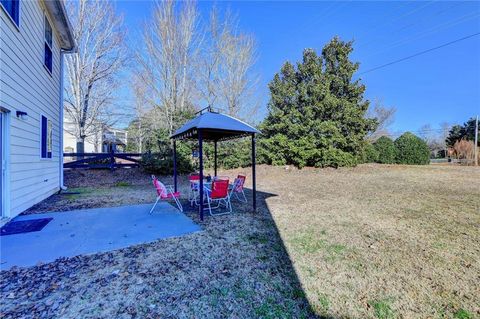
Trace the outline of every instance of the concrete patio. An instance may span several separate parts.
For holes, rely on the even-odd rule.
[[[163,202],[158,204],[153,214],[148,214],[152,204],[78,210],[67,212],[60,212],[19,216],[14,220],[26,220],[53,217],[52,221],[44,227],[41,231],[4,236],[0,236],[0,270],[7,270],[14,266],[26,267],[35,265],[40,262],[47,263],[61,257],[71,257],[84,254],[93,254],[113,250],[166,238],[180,236],[201,230],[201,228],[185,215],[167,203]]]

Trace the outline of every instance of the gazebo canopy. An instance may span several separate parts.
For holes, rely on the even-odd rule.
[[[198,139],[199,175],[199,196],[200,200],[199,207],[200,218],[203,220],[204,211],[203,209],[204,187],[203,180],[204,176],[203,171],[203,141],[214,141],[214,172],[217,177],[217,141],[227,140],[247,136],[251,136],[252,140],[251,148],[252,156],[252,188],[253,192],[252,201],[253,210],[256,211],[256,180],[255,167],[256,163],[255,158],[255,134],[260,133],[257,129],[240,120],[227,115],[212,111],[211,107],[207,107],[199,112],[198,116],[185,124],[170,136],[173,140],[173,144],[174,156],[173,160],[174,172],[174,190],[177,191],[177,164],[176,141],[186,139]]]
[[[181,127],[175,131],[171,138],[179,140],[184,139],[198,139],[198,130],[202,129],[202,139],[208,141],[216,141],[225,140],[247,136],[261,132],[241,120],[240,120],[224,114],[213,112],[210,110],[200,114],[200,115],[186,123]]]

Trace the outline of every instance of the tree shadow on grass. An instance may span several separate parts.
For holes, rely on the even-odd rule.
[[[251,213],[252,191],[246,189],[249,205],[233,200],[234,214],[206,218],[200,222],[197,210],[184,201],[185,213],[203,227],[204,231],[92,255],[63,258],[51,263],[0,273],[0,298],[5,301],[0,307],[0,312],[4,318],[37,317],[62,318],[332,318],[324,308],[309,303],[278,230],[267,203],[268,199],[278,195],[257,191],[258,213]],[[188,187],[188,181],[184,181],[182,190]]]
[[[210,216],[206,210],[204,222],[199,220],[198,208],[190,206],[188,202],[183,203],[187,214],[204,228],[207,236],[213,242],[217,241],[225,253],[220,263],[232,277],[219,281],[214,280],[209,294],[203,297],[217,299],[219,309],[230,306],[233,317],[268,318],[334,318],[326,313],[328,309],[323,309],[320,301],[316,307],[310,304],[305,293],[271,213],[267,203],[267,199],[278,195],[257,190],[257,212],[253,212],[251,205],[252,201],[252,193],[251,189],[244,189],[249,203],[244,203],[232,198],[234,214]]]

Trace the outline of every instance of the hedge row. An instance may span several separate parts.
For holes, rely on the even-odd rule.
[[[409,132],[406,132],[394,141],[388,137],[384,136],[380,137],[375,143],[366,145],[364,150],[363,161],[366,162],[373,162],[387,164],[392,164],[396,163],[399,164],[422,165],[429,164],[430,160],[430,153],[427,143],[420,138]]]
[[[335,163],[342,162],[344,166],[353,166],[360,162],[366,163],[401,164],[413,164],[418,165],[429,164],[430,154],[427,144],[421,139],[411,133],[407,132],[394,141],[386,136],[380,137],[374,144],[366,143],[363,148],[363,153],[356,158],[342,158],[343,154],[338,154],[330,149],[317,150],[320,159],[326,162],[326,166],[331,166]],[[251,146],[249,138],[234,141],[219,143],[218,152],[218,166],[226,169],[251,166]],[[141,166],[148,172],[167,175],[173,173],[173,151],[168,143],[164,143],[166,147],[161,147],[158,152],[144,154],[141,161]],[[177,143],[177,168],[179,173],[188,173],[198,169],[198,163],[191,160],[192,149],[197,145],[194,143]],[[264,164],[282,165],[285,163],[272,161],[268,152],[264,151],[264,141],[260,139],[257,145],[257,164]],[[213,145],[204,143],[204,162],[205,168],[213,168]]]

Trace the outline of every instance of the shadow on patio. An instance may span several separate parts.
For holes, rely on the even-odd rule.
[[[257,190],[258,214],[250,213],[250,206],[234,201],[235,214],[211,217],[207,217],[201,222],[196,211],[185,202],[186,214],[203,227],[204,231],[176,238],[171,238],[99,254],[60,259],[52,263],[22,269],[16,268],[1,273],[0,290],[3,302],[0,311],[4,318],[17,318],[25,315],[70,318],[86,317],[147,318],[180,318],[184,317],[209,318],[318,318],[308,301],[268,208],[267,199],[276,195]],[[247,197],[251,202],[251,190],[246,190]]]

